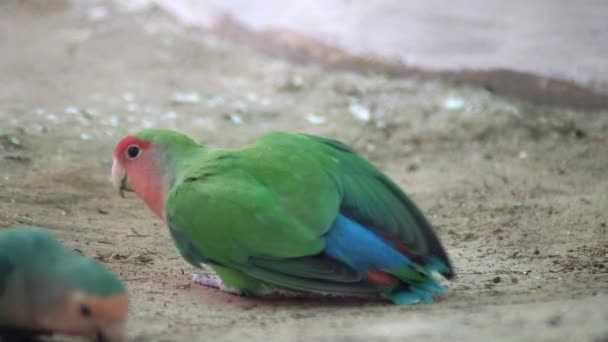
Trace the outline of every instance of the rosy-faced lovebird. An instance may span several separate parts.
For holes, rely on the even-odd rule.
[[[0,229],[0,342],[3,336],[10,339],[17,336],[33,338],[38,335],[55,334],[81,336],[97,341],[122,341],[128,308],[128,301],[123,284],[113,273],[93,260],[65,247],[44,228],[20,225]]]
[[[125,137],[116,146],[113,155],[112,177],[114,186],[123,196],[123,190],[133,191],[167,224],[178,251],[192,265],[210,267],[221,279],[219,287],[228,291],[259,296],[269,289],[344,296],[384,296],[399,304],[428,303],[433,302],[433,295],[445,291],[432,274],[435,270],[447,278],[453,277],[453,271],[445,251],[426,218],[416,206],[393,181],[343,143],[326,137],[283,132],[270,132],[249,145],[236,149],[210,148],[178,132],[158,129],[148,129]]]

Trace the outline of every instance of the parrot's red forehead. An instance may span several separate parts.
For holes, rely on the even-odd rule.
[[[144,149],[148,147],[151,143],[150,141],[143,140],[135,136],[129,135],[128,135],[119,142],[116,146],[113,153],[114,157],[117,157],[125,151],[129,146],[133,145],[137,145],[141,148]]]

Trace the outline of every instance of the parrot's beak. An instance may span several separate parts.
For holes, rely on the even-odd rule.
[[[107,325],[97,330],[95,338],[95,342],[120,342],[124,341],[124,324],[121,322],[117,322],[111,325]]]
[[[117,160],[114,159],[112,169],[112,182],[115,189],[119,192],[120,196],[124,198],[124,190],[129,191],[133,191],[130,185],[127,177],[126,170],[119,164]]]
[[[94,334],[94,338],[95,342],[120,342],[124,341],[125,331],[125,326],[128,313],[128,305],[129,301],[126,293],[105,298],[91,302],[91,306],[96,313],[97,321],[97,325]]]

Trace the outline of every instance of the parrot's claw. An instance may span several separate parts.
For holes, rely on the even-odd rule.
[[[191,274],[191,280],[196,283],[205,286],[220,289],[223,285],[223,283],[221,279],[216,275],[204,272],[194,272],[192,273]]]
[[[230,294],[247,297],[249,296],[264,297],[279,296],[293,298],[302,297],[303,293],[292,291],[265,287],[258,293],[252,293],[246,289],[242,289],[227,287],[217,275],[203,271],[196,271],[191,274],[191,280],[195,283],[200,285],[217,289]]]
[[[217,275],[204,272],[192,272],[191,275],[191,280],[195,283],[204,286],[218,289],[225,292],[240,296],[245,294],[239,289],[232,288],[225,286],[223,282]]]

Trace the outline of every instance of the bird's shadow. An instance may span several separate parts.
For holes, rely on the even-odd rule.
[[[0,326],[0,342],[41,342],[43,337],[48,337],[52,335],[52,333],[47,331],[35,330],[29,330],[10,327]]]

